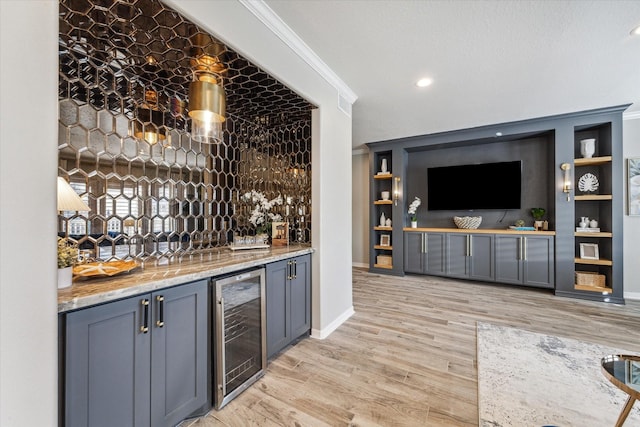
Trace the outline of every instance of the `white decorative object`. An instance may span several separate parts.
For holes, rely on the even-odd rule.
[[[382,191],[381,194],[382,200],[389,200],[390,198],[390,192],[388,191]]]
[[[386,174],[388,172],[387,165],[387,159],[385,158],[383,158],[381,162],[381,170],[382,174]]]
[[[421,199],[417,197],[415,197],[413,201],[409,206],[408,211],[408,215],[409,213],[412,222],[417,222],[417,209],[420,205],[421,203]]]
[[[417,221],[411,221],[411,228],[417,228]]]
[[[598,226],[598,221],[594,219],[592,219],[589,224],[589,227],[592,228],[597,228]]]
[[[582,228],[587,228],[589,224],[589,218],[587,217],[581,217],[581,219],[579,223],[579,227]]]
[[[380,217],[380,221],[379,225],[382,227],[384,227],[386,222],[386,218],[384,212],[383,212]]]
[[[595,153],[595,139],[584,139],[580,141],[580,149],[581,153],[584,158],[592,158],[594,153]]]
[[[461,217],[455,216],[454,215],[453,220],[456,226],[461,229],[477,229],[481,223],[483,217],[479,216],[472,217],[470,216]]]
[[[385,223],[387,227],[391,227],[392,223],[391,219],[389,218],[387,218]]]
[[[63,289],[71,286],[72,282],[73,266],[62,268],[58,268],[58,289]]]
[[[578,190],[585,192],[595,192],[599,186],[599,182],[597,178],[594,174],[590,173],[586,173],[579,179],[578,184]]]

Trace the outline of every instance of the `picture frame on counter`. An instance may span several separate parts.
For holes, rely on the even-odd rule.
[[[272,240],[271,242],[272,246],[287,246],[289,243],[289,229],[288,222],[273,222],[272,225],[272,237],[271,235]]]
[[[384,234],[380,236],[380,246],[390,246],[390,235],[386,234]]]
[[[599,260],[599,249],[598,244],[588,243],[580,243],[580,258],[583,259],[595,260]]]

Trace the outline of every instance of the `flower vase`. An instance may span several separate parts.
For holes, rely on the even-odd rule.
[[[583,157],[584,158],[592,158],[595,152],[595,139],[585,139],[580,141],[580,150]]]
[[[72,286],[72,274],[73,276],[72,270],[73,270],[72,266],[62,268],[58,268],[58,289],[63,289]]]
[[[417,221],[413,221],[412,219],[411,224],[411,228],[417,228]]]

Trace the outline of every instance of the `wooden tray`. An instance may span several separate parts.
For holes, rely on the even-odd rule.
[[[94,262],[77,265],[73,267],[73,275],[77,277],[113,276],[124,272],[128,272],[138,267],[140,265],[135,261],[129,261]]]

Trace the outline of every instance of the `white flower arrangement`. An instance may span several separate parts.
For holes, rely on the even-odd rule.
[[[243,201],[252,203],[254,206],[248,221],[260,231],[267,231],[268,225],[275,221],[279,221],[282,219],[281,215],[272,213],[270,211],[274,206],[283,204],[283,200],[280,195],[272,200],[268,200],[266,196],[261,192],[252,190],[240,196]]]
[[[417,197],[415,197],[413,202],[410,204],[408,209],[408,213],[411,217],[411,221],[417,221],[417,209],[421,204],[421,199]]]

